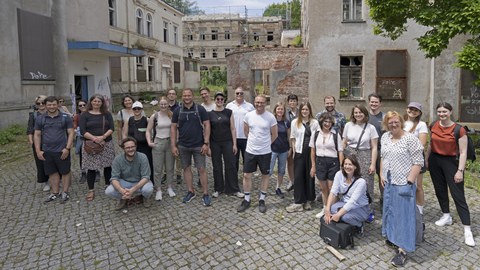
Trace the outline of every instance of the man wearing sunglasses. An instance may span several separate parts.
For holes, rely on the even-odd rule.
[[[250,103],[244,100],[244,92],[243,88],[239,86],[235,90],[235,100],[227,104],[226,108],[232,110],[233,114],[236,132],[237,151],[236,156],[236,170],[238,174],[239,165],[240,153],[244,161],[247,142],[247,139],[244,130],[244,119],[246,114],[251,111],[255,110],[254,106]]]

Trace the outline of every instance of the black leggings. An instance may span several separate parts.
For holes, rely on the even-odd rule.
[[[93,190],[96,176],[96,170],[88,170],[87,173],[87,182],[89,190]],[[110,185],[110,181],[112,170],[112,168],[110,167],[105,167],[103,170],[104,175],[105,183],[106,186]]]

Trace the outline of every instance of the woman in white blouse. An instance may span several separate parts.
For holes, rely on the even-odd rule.
[[[315,183],[314,178],[310,176],[311,164],[311,153],[309,145],[310,141],[310,138],[319,127],[318,121],[313,116],[310,103],[306,102],[301,104],[299,108],[300,113],[296,119],[294,119],[291,125],[291,132],[290,137],[292,149],[294,154],[294,203],[286,208],[286,212],[297,212],[305,210],[311,210],[311,202],[315,200]]]
[[[382,136],[381,143],[381,182],[384,187],[384,194],[382,224],[382,235],[387,238],[386,243],[391,246],[398,248],[395,256],[390,262],[396,266],[403,266],[407,258],[407,252],[414,252],[417,241],[417,227],[422,225],[416,223],[417,210],[415,201],[416,187],[416,180],[422,167],[424,162],[423,153],[423,147],[418,139],[412,134],[403,130],[404,125],[404,121],[399,113],[390,111],[385,115],[383,123],[384,129],[388,131]]]
[[[343,160],[343,149],[341,136],[332,128],[335,124],[335,120],[331,113],[325,112],[320,115],[318,119],[320,127],[310,139],[311,155],[311,161],[312,167],[310,173],[311,177],[317,177],[317,183],[322,193],[322,199],[324,207],[321,212],[316,215],[318,219],[324,214],[325,205],[332,187],[335,175],[340,169],[340,164]]]
[[[405,123],[404,124],[404,130],[415,135],[420,141],[421,145],[425,148],[427,142],[428,128],[425,122],[420,120],[422,115],[422,105],[417,102],[412,102],[407,106],[406,113],[404,116]],[[423,175],[426,171],[426,166],[424,164],[417,178],[416,201],[417,206],[421,214],[423,215],[423,208],[425,203],[424,198],[423,179]]]
[[[364,105],[355,105],[352,109],[349,122],[345,125],[343,135],[343,141],[344,155],[355,155],[360,165],[360,170],[362,174],[362,178],[367,181],[368,192],[373,199],[374,195],[374,175],[376,171],[377,147],[378,138],[379,136],[374,126],[368,123],[369,119],[369,115],[368,111]],[[373,203],[370,204],[371,211],[368,222],[372,222],[374,219]]]

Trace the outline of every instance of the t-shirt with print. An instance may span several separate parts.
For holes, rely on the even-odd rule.
[[[347,146],[354,149],[357,147],[358,141],[364,127],[365,123],[360,124],[362,125],[355,124],[352,122],[348,122],[345,126],[343,138],[347,140]],[[365,130],[358,148],[360,150],[367,150],[371,149],[371,143],[370,145],[371,140],[379,137],[375,128],[372,124],[367,123]]]
[[[247,140],[246,152],[255,155],[263,155],[271,153],[271,127],[277,125],[277,121],[274,115],[267,111],[261,114],[257,114],[257,110],[249,112],[245,115],[244,122],[249,128],[249,132]]]

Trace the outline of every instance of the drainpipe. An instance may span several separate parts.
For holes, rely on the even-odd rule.
[[[66,25],[66,0],[52,0],[51,14],[53,25],[52,33],[53,45],[53,58],[55,69],[55,76],[54,95],[59,96],[70,96],[68,65],[68,49]]]
[[[127,41],[127,48],[131,48],[130,43],[130,39],[129,20],[129,12],[128,3],[131,1],[125,1],[126,9],[126,23]],[[131,57],[127,57],[128,65],[128,69],[127,67],[128,73],[128,92],[131,93]]]
[[[430,114],[430,123],[434,121],[435,112],[434,107],[435,102],[434,98],[435,88],[435,58],[432,58],[430,62],[430,80],[429,99],[429,103],[430,110],[429,108]]]

